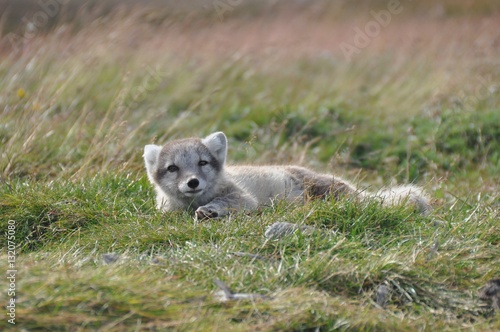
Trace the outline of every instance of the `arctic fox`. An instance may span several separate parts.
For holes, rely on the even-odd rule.
[[[259,207],[270,204],[274,200],[299,201],[308,198],[320,198],[329,195],[338,196],[351,196],[359,198],[378,198],[385,204],[409,203],[426,215],[431,209],[429,202],[421,188],[410,185],[389,188],[373,194],[358,190],[347,181],[328,174],[320,174],[303,167],[295,166],[226,166],[227,146],[227,139],[224,133],[216,132],[204,138],[190,138],[171,141],[164,146],[146,145],[144,149],[144,158],[148,176],[156,191],[157,208],[165,211],[180,210],[195,210],[195,218],[200,220],[225,216],[233,212],[255,210]]]

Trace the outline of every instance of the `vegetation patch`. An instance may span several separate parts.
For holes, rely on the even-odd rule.
[[[139,4],[134,1],[84,2],[66,1],[60,12],[27,39],[11,40],[8,33],[24,36],[28,27],[22,17],[31,18],[41,7],[38,1],[1,2],[0,57],[0,230],[1,238],[0,271],[15,270],[16,329],[30,331],[155,331],[159,330],[282,331],[322,330],[363,331],[500,331],[499,312],[483,287],[500,277],[500,181],[500,96],[498,92],[498,5],[491,1],[425,1],[404,5],[404,11],[348,63],[338,48],[339,42],[352,40],[353,27],[366,25],[366,14],[383,9],[387,1],[336,2],[312,1],[254,1],[235,6],[222,20],[206,2],[152,1]],[[374,192],[387,185],[410,183],[426,188],[435,210],[426,217],[402,205],[387,207],[375,201],[360,202],[349,199],[307,200],[300,205],[277,201],[250,215],[240,214],[204,222],[195,222],[192,211],[162,212],[155,209],[154,191],[147,179],[142,157],[144,144],[163,144],[173,138],[205,135],[221,129],[229,138],[228,162],[247,164],[299,164],[351,180],[359,189]],[[277,223],[295,224],[286,236],[266,238],[266,230]],[[3,300],[12,286],[9,278],[0,278]],[[479,90],[471,77],[482,77],[480,99],[466,93]],[[12,328],[5,316],[0,322],[0,330]]]

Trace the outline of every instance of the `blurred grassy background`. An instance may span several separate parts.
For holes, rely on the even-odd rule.
[[[3,145],[2,176],[64,176],[105,170],[111,166],[139,171],[141,146],[154,140],[160,143],[174,137],[203,135],[215,130],[225,130],[231,138],[231,159],[264,163],[289,162],[307,163],[320,167],[330,160],[336,167],[373,169],[384,176],[384,181],[428,181],[426,171],[438,169],[444,173],[473,165],[494,173],[499,169],[498,132],[500,24],[498,18],[500,5],[493,1],[401,2],[402,13],[392,16],[390,23],[349,61],[340,48],[341,43],[354,44],[355,28],[363,29],[373,18],[369,12],[387,9],[388,3],[381,1],[360,1],[355,5],[347,1],[245,1],[235,6],[217,7],[218,2],[188,1],[179,5],[173,1],[148,1],[139,5],[133,1],[69,1],[62,5],[53,1],[40,3],[32,1],[2,1],[2,61],[0,65],[2,120],[0,135]],[[43,24],[43,15],[51,19]]]

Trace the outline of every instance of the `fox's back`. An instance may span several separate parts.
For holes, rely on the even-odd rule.
[[[226,166],[226,173],[229,179],[243,189],[254,196],[260,204],[268,204],[272,200],[283,200],[292,201],[303,198],[304,190],[304,186],[302,181],[290,173],[288,166]]]

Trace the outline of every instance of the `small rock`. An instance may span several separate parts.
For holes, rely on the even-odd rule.
[[[107,264],[112,264],[116,262],[120,259],[120,255],[115,253],[105,253],[107,254],[102,254],[102,258],[104,263]]]
[[[490,302],[492,307],[497,310],[500,310],[500,278],[496,278],[498,279],[493,279],[489,280],[485,286],[480,290],[479,297],[481,299]]]
[[[386,306],[389,300],[390,296],[390,288],[386,285],[382,284],[378,286],[376,290],[376,301],[379,306],[384,307]]]
[[[277,222],[270,225],[265,232],[265,237],[269,239],[279,239],[292,234],[298,230],[305,234],[310,234],[316,230],[314,227],[305,225],[299,225],[291,223],[285,222]]]

